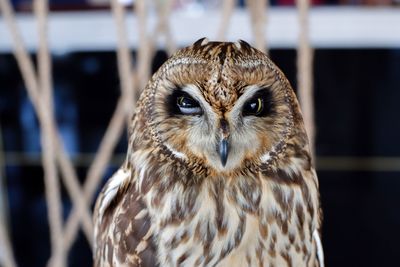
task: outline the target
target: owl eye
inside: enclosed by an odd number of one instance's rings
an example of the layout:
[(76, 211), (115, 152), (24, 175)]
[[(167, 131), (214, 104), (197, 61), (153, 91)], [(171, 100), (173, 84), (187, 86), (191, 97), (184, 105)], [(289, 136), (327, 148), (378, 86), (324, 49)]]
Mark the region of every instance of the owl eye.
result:
[(247, 116), (252, 115), (258, 116), (263, 110), (264, 108), (264, 103), (262, 98), (259, 97), (255, 99), (252, 99), (245, 104), (243, 110), (243, 115)]
[(271, 113), (272, 109), (271, 93), (270, 90), (266, 89), (261, 89), (263, 90), (258, 91), (253, 97), (244, 104), (242, 112), (243, 116), (259, 116), (257, 117), (265, 116)]
[(178, 87), (177, 88), (173, 90), (172, 94), (168, 96), (166, 104), (167, 104), (167, 109), (168, 109), (171, 116), (180, 115), (201, 115), (203, 112), (201, 107), (198, 101), (197, 101), (189, 94)]
[(188, 96), (179, 96), (177, 99), (177, 105), (181, 113), (185, 115), (197, 115), (201, 114), (201, 108), (197, 101)]

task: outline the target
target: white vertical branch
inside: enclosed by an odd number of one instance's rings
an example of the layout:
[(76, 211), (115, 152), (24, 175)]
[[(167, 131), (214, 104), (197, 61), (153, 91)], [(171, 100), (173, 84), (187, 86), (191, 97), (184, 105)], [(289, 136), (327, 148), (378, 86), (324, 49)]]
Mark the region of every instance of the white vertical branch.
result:
[(237, 0), (227, 0), (223, 1), (222, 9), (221, 22), (218, 29), (217, 36), (217, 40), (222, 41), (226, 40), (227, 29), (228, 31), (229, 23), (231, 18), (235, 7), (236, 1)]
[(256, 48), (264, 52), (268, 51), (267, 47), (266, 36), (267, 15), (269, 2), (268, 0), (246, 0), (246, 3), (249, 10), (251, 21), (251, 26), (254, 38)]
[(158, 18), (157, 25), (154, 31), (152, 43), (155, 47), (157, 43), (157, 37), (164, 34), (165, 39), (165, 43), (166, 49), (169, 55), (173, 54), (176, 50), (176, 46), (170, 27), (169, 18), (172, 11), (174, 0), (164, 0), (166, 1), (155, 0), (156, 10)]
[(131, 117), (135, 108), (134, 93), (134, 84), (132, 68), (132, 58), (127, 37), (127, 31), (125, 23), (125, 7), (117, 0), (112, 0), (111, 3), (112, 11), (114, 18), (117, 35), (117, 56), (118, 70), (121, 86), (122, 97), (127, 98), (125, 102), (126, 106), (125, 114), (127, 119), (127, 125), (129, 125)]
[(38, 64), (39, 84), (41, 88), (42, 105), (39, 106), (43, 115), (38, 119), (42, 130), (41, 136), (42, 152), (42, 156), (44, 171), (45, 190), (48, 209), (48, 214), (50, 230), (50, 236), (52, 252), (48, 265), (52, 267), (61, 267), (66, 265), (66, 258), (63, 246), (63, 238), (62, 205), (60, 193), (60, 187), (55, 158), (55, 142), (52, 129), (55, 120), (54, 118), (51, 70), (51, 61), (48, 48), (47, 39), (47, 24), (48, 4), (47, 0), (35, 0), (34, 5), (34, 10), (36, 18), (38, 22), (39, 47), (38, 54)]
[(302, 110), (304, 121), (310, 144), (311, 153), (314, 154), (315, 131), (314, 124), (314, 113), (313, 80), (313, 51), (310, 44), (309, 29), (309, 8), (310, 4), (309, 0), (297, 0), (297, 4), (300, 30), (299, 37), (299, 42), (297, 58), (297, 69), (298, 91), (300, 103)]
[(151, 63), (152, 57), (154, 50), (154, 44), (151, 42), (147, 32), (147, 13), (148, 15), (147, 5), (148, 1), (144, 0), (137, 0), (134, 6), (134, 11), (136, 12), (138, 20), (137, 25), (139, 36), (139, 44), (137, 50), (137, 84), (135, 100), (137, 100), (140, 93), (145, 87), (150, 77), (151, 71)]

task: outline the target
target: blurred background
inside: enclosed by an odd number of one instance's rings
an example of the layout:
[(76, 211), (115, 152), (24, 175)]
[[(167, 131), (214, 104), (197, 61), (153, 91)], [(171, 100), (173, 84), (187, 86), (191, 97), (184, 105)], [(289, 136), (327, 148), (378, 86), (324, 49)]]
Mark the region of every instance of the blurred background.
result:
[[(312, 0), (309, 18), (309, 40), (314, 53), (312, 63), (313, 95), (315, 112), (315, 137), (316, 163), (324, 215), (323, 241), (327, 266), (397, 266), (398, 242), (400, 235), (400, 119), (400, 2), (396, 0)], [(53, 68), (53, 96), (56, 122), (66, 150), (75, 166), (79, 182), (83, 184), (121, 94), (116, 51), (118, 39), (109, 0), (54, 0), (49, 2), (49, 43)], [(40, 126), (13, 53), (14, 45), (3, 15), (0, 19), (0, 218), (10, 242), (17, 265), (23, 267), (45, 266), (50, 256), (51, 248), (41, 153)], [(154, 32), (160, 15), (156, 9), (166, 1), (148, 1), (146, 14), (148, 39), (154, 39), (154, 46), (147, 65), (151, 74), (165, 61), (174, 49), (185, 46), (204, 36), (215, 40), (223, 18), (223, 1), (177, 0), (172, 4), (168, 19), (170, 32), (158, 38)], [(271, 0), (265, 20), (265, 38), (271, 58), (284, 72), (293, 86), (297, 88), (297, 54), (299, 26), (294, 0)], [(23, 40), (31, 59), (35, 62), (38, 45), (38, 36), (32, 1), (12, 0), (12, 4)], [(243, 1), (238, 1), (231, 12), (224, 38), (231, 41), (242, 39), (254, 44), (250, 17)], [(125, 6), (126, 37), (131, 53), (131, 64), (137, 67), (141, 26), (135, 11), (135, 1), (122, 1)], [(68, 254), (68, 266), (92, 266), (91, 251), (88, 239), (81, 229)], [(100, 174), (102, 185), (124, 159), (127, 145), (127, 132), (123, 130), (105, 171)], [(73, 206), (65, 185), (61, 183), (62, 219), (67, 220)], [(6, 265), (2, 260), (5, 256), (5, 245), (0, 242), (0, 266)], [(136, 86), (140, 89), (140, 77), (136, 76)]]

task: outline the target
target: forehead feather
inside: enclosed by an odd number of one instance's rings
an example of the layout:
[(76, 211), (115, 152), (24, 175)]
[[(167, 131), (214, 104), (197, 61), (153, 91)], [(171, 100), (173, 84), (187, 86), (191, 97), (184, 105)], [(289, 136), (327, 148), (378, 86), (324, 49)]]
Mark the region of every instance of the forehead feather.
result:
[(271, 84), (277, 80), (274, 70), (273, 65), (263, 53), (251, 47), (246, 43), (242, 41), (236, 43), (224, 42), (211, 42), (205, 43), (200, 40), (193, 45), (177, 52), (174, 57), (167, 61), (166, 68), (171, 70), (171, 75), (167, 75), (169, 80), (176, 85), (195, 84), (201, 91), (205, 99), (213, 106), (218, 109), (229, 110), (240, 96), (247, 85), (260, 85)]

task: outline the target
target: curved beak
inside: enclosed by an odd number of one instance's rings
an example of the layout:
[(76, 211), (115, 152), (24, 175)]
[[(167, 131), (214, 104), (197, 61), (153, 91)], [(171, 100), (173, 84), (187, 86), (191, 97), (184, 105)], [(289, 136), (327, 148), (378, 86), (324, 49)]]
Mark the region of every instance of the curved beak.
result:
[(219, 154), (222, 165), (225, 167), (228, 158), (229, 150), (229, 143), (227, 139), (225, 138), (224, 138), (220, 141), (219, 146)]
[(218, 150), (218, 151), (222, 165), (223, 165), (224, 168), (227, 162), (229, 151), (229, 143), (228, 139), (230, 134), (229, 131), (229, 126), (228, 122), (224, 119), (221, 119), (220, 121), (221, 139), (219, 143)]

